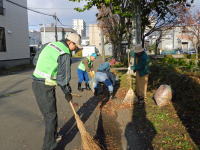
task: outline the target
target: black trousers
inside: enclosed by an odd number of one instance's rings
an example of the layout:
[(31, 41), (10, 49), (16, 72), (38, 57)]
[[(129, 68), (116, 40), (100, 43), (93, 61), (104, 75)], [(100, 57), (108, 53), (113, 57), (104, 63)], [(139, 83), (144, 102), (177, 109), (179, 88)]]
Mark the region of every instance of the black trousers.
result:
[(56, 148), (57, 144), (56, 144), (57, 126), (57, 115), (56, 100), (55, 91), (55, 87), (45, 85), (44, 83), (37, 81), (34, 80), (32, 84), (32, 88), (38, 105), (41, 112), (44, 118), (45, 124), (45, 133), (43, 145), (43, 150), (52, 150)]

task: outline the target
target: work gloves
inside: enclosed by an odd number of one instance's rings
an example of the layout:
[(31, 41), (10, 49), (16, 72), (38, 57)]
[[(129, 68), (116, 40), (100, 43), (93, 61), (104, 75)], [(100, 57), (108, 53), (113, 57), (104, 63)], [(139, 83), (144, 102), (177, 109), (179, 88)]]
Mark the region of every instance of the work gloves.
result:
[(65, 95), (65, 99), (69, 102), (72, 101), (72, 94), (70, 93), (66, 93)]
[(72, 90), (70, 84), (67, 84), (66, 87), (67, 92), (68, 91), (65, 95), (65, 98), (69, 103), (72, 99), (72, 93), (71, 95)]
[(70, 84), (68, 82), (67, 86), (69, 93), (72, 93), (72, 90)]

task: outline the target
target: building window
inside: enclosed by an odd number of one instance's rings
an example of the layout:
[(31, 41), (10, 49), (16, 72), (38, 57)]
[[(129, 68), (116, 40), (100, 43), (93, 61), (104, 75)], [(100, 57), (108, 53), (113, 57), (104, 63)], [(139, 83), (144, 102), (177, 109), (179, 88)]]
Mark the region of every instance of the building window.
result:
[(3, 5), (3, 0), (0, 0), (0, 15), (3, 15), (4, 10)]
[(2, 27), (0, 27), (0, 52), (5, 52), (6, 50), (6, 46), (5, 33), (5, 29)]

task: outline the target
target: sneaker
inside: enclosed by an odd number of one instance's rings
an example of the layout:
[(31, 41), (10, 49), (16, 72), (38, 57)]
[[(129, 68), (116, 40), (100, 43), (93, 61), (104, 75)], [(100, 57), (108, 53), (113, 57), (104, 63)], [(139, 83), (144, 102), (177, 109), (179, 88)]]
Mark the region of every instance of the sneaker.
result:
[(86, 90), (91, 90), (91, 89), (88, 83), (85, 83), (85, 86)]
[(56, 138), (56, 141), (57, 143), (61, 141), (62, 139), (62, 135), (60, 135), (58, 134)]

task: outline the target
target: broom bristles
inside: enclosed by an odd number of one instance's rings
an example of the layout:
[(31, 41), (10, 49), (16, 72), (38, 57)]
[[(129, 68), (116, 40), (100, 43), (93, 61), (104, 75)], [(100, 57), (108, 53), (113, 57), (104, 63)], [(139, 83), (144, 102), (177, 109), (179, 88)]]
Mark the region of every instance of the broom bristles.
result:
[(75, 117), (77, 124), (77, 126), (79, 130), (81, 135), (82, 143), (83, 150), (101, 150), (100, 146), (98, 144), (91, 136), (86, 130), (83, 123), (80, 119), (78, 115), (76, 114), (75, 113)]

